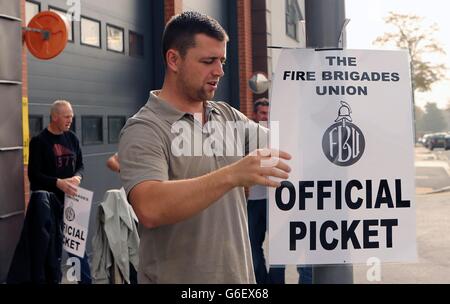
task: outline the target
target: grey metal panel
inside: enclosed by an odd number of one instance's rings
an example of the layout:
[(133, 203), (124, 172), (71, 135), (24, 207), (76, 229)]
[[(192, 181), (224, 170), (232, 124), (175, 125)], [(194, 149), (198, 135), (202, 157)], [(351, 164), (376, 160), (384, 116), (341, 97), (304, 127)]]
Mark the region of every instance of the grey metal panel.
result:
[(0, 0), (0, 14), (8, 15), (13, 17), (20, 18), (20, 1), (18, 0)]
[[(1, 106), (0, 115), (0, 148), (22, 146), (22, 129), (21, 86), (19, 85), (0, 85)], [(6, 172), (10, 172), (8, 169)], [(0, 171), (1, 173), (6, 171)]]
[(0, 220), (0, 245), (1, 243), (0, 252), (0, 284), (5, 282), (9, 268), (16, 246), (18, 242), (24, 218), (23, 213), (15, 216)]
[(1, 216), (19, 211), (24, 210), (24, 197), (23, 168), (23, 161), (22, 150), (17, 150), (15, 151), (0, 152), (0, 183), (1, 187), (0, 196), (0, 216)]
[(21, 82), (21, 33), (20, 10), (20, 0), (0, 0), (0, 39), (1, 43), (0, 60), (0, 103), (0, 283), (5, 281), (10, 261), (18, 239), (23, 218), (22, 213), (24, 205), (22, 150), (16, 148), (22, 145), (21, 104), (21, 84), (5, 84), (5, 81)]
[(218, 21), (225, 29), (228, 28), (228, 24), (227, 5), (227, 0), (212, 0), (207, 1), (203, 0), (183, 0), (183, 10), (187, 11), (188, 10), (194, 10), (208, 15), (212, 17)]
[[(147, 101), (148, 93), (152, 83), (152, 72), (151, 17), (151, 1), (135, 0), (127, 1), (126, 5), (120, 0), (110, 0), (108, 1), (81, 1), (81, 15), (99, 20), (101, 24), (102, 49), (80, 45), (80, 22), (74, 22), (74, 43), (69, 43), (63, 53), (51, 60), (43, 61), (28, 56), (29, 72), (29, 101), (31, 105), (38, 103), (50, 103), (57, 98), (67, 99), (77, 106), (90, 106), (95, 105), (106, 106), (110, 109), (131, 109), (136, 110)], [(106, 23), (123, 28), (125, 33), (125, 54), (116, 53), (106, 50)], [(136, 58), (128, 55), (128, 34), (130, 30), (144, 35), (144, 58)], [(63, 9), (67, 9), (66, 0), (43, 1), (41, 3), (42, 10), (46, 10), (51, 5)], [(75, 113), (77, 115), (88, 114), (88, 111)], [(29, 114), (33, 114), (32, 107)]]
[(106, 162), (108, 158), (113, 155), (110, 153), (104, 153), (106, 154), (92, 155), (84, 158), (85, 172), (81, 187), (87, 187), (95, 185), (95, 189), (94, 196), (93, 200), (98, 202), (103, 200), (103, 197), (106, 191), (110, 189), (119, 189), (122, 187), (120, 181), (118, 173), (113, 172), (106, 167)]
[(306, 40), (307, 47), (314, 48), (336, 48), (341, 47), (339, 44), (341, 32), (345, 22), (345, 0), (327, 0), (311, 1), (305, 1), (305, 13), (308, 18), (305, 18), (306, 22)]
[(3, 19), (0, 18), (0, 33), (1, 41), (0, 64), (0, 80), (8, 80), (21, 81), (21, 43), (20, 45), (21, 37), (21, 26), (20, 22)]
[(96, 50), (98, 54), (81, 53), (87, 50), (80, 50), (79, 53), (64, 53), (60, 58), (47, 62), (41, 62), (33, 59), (29, 59), (29, 77), (30, 103), (49, 103), (58, 98), (64, 98), (76, 105), (84, 106), (89, 105), (106, 105), (110, 107), (131, 107), (135, 108), (146, 102), (148, 96), (149, 78), (149, 70), (144, 70), (145, 66), (150, 67), (148, 63), (118, 54), (101, 54), (107, 52), (102, 50)]
[[(106, 159), (117, 151), (117, 144), (108, 144), (107, 116), (122, 115), (130, 118), (148, 99), (149, 90), (156, 89), (156, 82), (162, 83), (161, 69), (162, 61), (159, 48), (154, 46), (161, 38), (163, 18), (163, 0), (95, 0), (81, 0), (81, 15), (99, 20), (101, 24), (101, 49), (80, 45), (80, 22), (74, 22), (74, 43), (68, 43), (64, 51), (57, 57), (51, 60), (41, 61), (28, 54), (28, 71), (29, 111), (30, 115), (42, 115), (44, 126), (48, 125), (50, 104), (56, 99), (67, 99), (72, 103), (76, 121), (76, 133), (81, 143), (81, 116), (86, 115), (101, 115), (103, 119), (103, 145), (82, 145), (85, 173), (81, 186), (94, 192), (87, 247), (88, 256), (91, 250), (91, 236), (96, 227), (97, 207), (107, 189), (122, 187), (118, 175), (108, 170), (106, 166)], [(116, 53), (106, 50), (106, 23), (124, 28), (125, 54)], [(144, 58), (129, 57), (129, 30), (144, 35)], [(41, 10), (47, 10), (49, 5), (60, 9), (67, 10), (66, 0), (41, 0)]]

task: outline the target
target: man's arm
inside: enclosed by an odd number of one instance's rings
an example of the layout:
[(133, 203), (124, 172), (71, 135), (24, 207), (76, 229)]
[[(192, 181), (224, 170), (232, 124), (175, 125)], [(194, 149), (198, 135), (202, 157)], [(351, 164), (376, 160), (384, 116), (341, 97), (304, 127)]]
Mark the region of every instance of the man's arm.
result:
[(115, 172), (120, 172), (120, 166), (118, 158), (118, 154), (116, 152), (114, 155), (109, 158), (108, 159), (106, 164), (109, 169)]
[(76, 156), (76, 165), (75, 170), (74, 177), (79, 177), (79, 182), (83, 178), (84, 168), (82, 153), (79, 141), (75, 135), (74, 136), (73, 138), (75, 142), (76, 152), (75, 150)]
[(45, 148), (41, 143), (37, 137), (30, 140), (29, 152), (29, 156), (28, 175), (30, 182), (44, 189), (48, 189), (56, 187), (62, 191), (67, 194), (72, 195), (76, 194), (76, 190), (75, 185), (77, 186), (80, 182), (81, 178), (77, 177), (74, 177), (66, 179), (60, 179), (54, 176), (50, 176), (43, 173), (43, 166), (47, 165), (43, 161), (43, 155), (48, 152)]
[(42, 166), (44, 166), (43, 160), (43, 156), (46, 152), (40, 141), (38, 137), (33, 137), (30, 142), (29, 149), (29, 153), (28, 176), (31, 183), (46, 188), (52, 188), (56, 186), (57, 182), (57, 178), (53, 176), (48, 176), (42, 172)]
[(84, 167), (82, 153), (80, 146), (79, 141), (75, 134), (71, 132), (72, 136), (71, 139), (75, 148), (74, 152), (76, 156), (75, 170), (74, 175), (70, 178), (62, 179), (58, 179), (56, 184), (58, 188), (68, 195), (75, 195), (77, 192), (76, 186), (77, 188), (80, 184), (84, 173)]
[[(176, 223), (191, 217), (197, 214), (208, 207), (229, 191), (235, 187), (249, 187), (256, 184), (274, 187), (278, 187), (279, 183), (268, 179), (269, 176), (275, 177), (287, 180), (290, 169), (282, 160), (273, 161), (271, 166), (261, 166), (262, 160), (268, 160), (269, 156), (254, 155), (250, 155), (231, 165), (222, 168), (206, 175), (191, 179), (175, 181), (145, 181), (138, 184), (129, 192), (129, 199), (141, 223), (145, 226), (151, 228), (163, 225)], [(290, 155), (284, 152), (278, 152), (279, 159), (290, 159)]]

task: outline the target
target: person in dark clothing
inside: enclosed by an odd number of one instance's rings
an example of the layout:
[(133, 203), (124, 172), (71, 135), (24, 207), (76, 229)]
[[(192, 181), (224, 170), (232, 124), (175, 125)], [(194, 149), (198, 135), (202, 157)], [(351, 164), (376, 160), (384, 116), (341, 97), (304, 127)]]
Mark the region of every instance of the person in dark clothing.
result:
[(58, 199), (55, 194), (47, 191), (34, 191), (31, 195), (19, 241), (16, 247), (7, 278), (7, 284), (14, 284), (30, 283), (43, 284), (56, 284), (60, 282), (62, 277), (61, 268), (61, 263), (63, 234), (60, 228), (63, 220), (63, 206)]
[[(70, 102), (63, 100), (56, 100), (51, 107), (51, 120), (49, 126), (30, 140), (28, 174), (31, 191), (43, 190), (55, 193), (62, 205), (64, 202), (64, 195), (76, 195), (76, 188), (80, 183), (82, 179), (84, 166), (83, 165), (82, 154), (78, 138), (70, 129), (73, 117), (73, 112)], [(89, 265), (86, 254), (81, 261), (81, 283), (91, 283)], [(73, 255), (69, 254), (70, 257), (76, 257)]]
[(82, 155), (78, 140), (75, 134), (69, 130), (73, 116), (73, 112), (69, 102), (63, 103), (58, 101), (53, 104), (51, 115), (51, 121), (48, 127), (44, 129), (41, 133), (31, 139), (30, 146), (28, 173), (31, 191), (44, 190), (55, 193), (60, 201), (64, 203), (64, 194), (72, 195), (76, 194), (76, 188), (80, 183), (82, 178), (84, 166), (83, 167)]

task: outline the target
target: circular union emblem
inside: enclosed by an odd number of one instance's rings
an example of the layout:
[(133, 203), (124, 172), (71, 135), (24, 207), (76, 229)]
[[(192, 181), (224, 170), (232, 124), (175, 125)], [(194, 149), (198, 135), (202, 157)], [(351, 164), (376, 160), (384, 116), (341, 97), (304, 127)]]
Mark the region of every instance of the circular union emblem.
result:
[(322, 139), (322, 148), (325, 155), (329, 161), (339, 166), (350, 166), (356, 163), (363, 155), (365, 148), (365, 138), (360, 128), (352, 123), (351, 114), (351, 109), (347, 102), (341, 101), (341, 106), (338, 112), (338, 117), (333, 125), (330, 126), (325, 132)]
[(75, 218), (75, 213), (74, 209), (70, 206), (68, 206), (65, 210), (65, 217), (67, 221), (73, 221)]

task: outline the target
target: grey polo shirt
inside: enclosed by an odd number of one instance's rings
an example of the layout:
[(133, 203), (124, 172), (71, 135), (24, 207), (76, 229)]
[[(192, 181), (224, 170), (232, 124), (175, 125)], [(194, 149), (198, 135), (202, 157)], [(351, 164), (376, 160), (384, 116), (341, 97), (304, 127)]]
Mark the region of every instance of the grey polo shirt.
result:
[[(203, 126), (191, 114), (179, 111), (166, 102), (157, 97), (158, 91), (152, 91), (148, 101), (126, 124), (121, 133), (119, 147), (120, 175), (127, 194), (139, 183), (150, 180), (162, 181), (187, 179), (201, 176), (237, 161), (250, 149), (256, 148), (254, 136), (263, 129), (226, 103), (209, 101), (205, 104), (207, 123)], [(140, 283), (255, 283), (247, 221), (246, 202), (243, 188), (234, 188), (206, 209), (194, 216), (178, 223), (150, 229), (140, 226), (140, 261), (138, 275)], [(238, 128), (231, 122), (239, 122)], [(228, 132), (234, 127), (234, 131)]]

